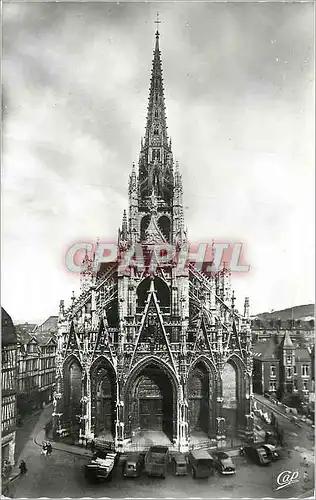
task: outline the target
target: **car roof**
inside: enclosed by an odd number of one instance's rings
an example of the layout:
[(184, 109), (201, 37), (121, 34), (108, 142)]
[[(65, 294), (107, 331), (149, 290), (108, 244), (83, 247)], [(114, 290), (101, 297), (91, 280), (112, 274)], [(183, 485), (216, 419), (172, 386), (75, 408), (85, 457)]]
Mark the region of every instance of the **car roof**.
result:
[(156, 445), (158, 446), (154, 446), (150, 447), (149, 451), (153, 452), (162, 453), (167, 453), (168, 451), (168, 447), (164, 446)]
[(182, 453), (178, 452), (174, 454), (174, 459), (177, 461), (185, 461), (186, 459), (185, 455)]
[(134, 452), (128, 457), (127, 458), (127, 462), (136, 461), (140, 458), (141, 458), (141, 454), (136, 452)]
[(224, 455), (226, 457), (224, 458), (229, 457), (226, 452), (219, 450), (217, 451), (212, 452), (213, 455), (216, 456), (220, 457)]
[(270, 444), (263, 444), (265, 445), (261, 445), (266, 448), (267, 448), (271, 451), (275, 451), (276, 447), (274, 445)]
[(192, 456), (196, 459), (211, 459), (211, 455), (205, 450), (196, 450), (192, 449), (191, 452)]

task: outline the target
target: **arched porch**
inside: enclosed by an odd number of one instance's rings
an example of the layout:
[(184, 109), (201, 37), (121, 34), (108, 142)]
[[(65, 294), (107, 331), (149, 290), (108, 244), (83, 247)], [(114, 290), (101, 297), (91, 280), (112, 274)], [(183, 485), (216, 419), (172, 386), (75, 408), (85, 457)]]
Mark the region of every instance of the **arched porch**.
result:
[(215, 368), (209, 360), (201, 355), (189, 368), (186, 386), (186, 398), (188, 405), (188, 427), (191, 444), (195, 445), (210, 438), (215, 435), (216, 427), (216, 409)]
[(222, 393), (223, 397), (222, 410), (222, 415), (225, 419), (225, 427), (227, 437), (235, 437), (244, 432), (246, 421), (245, 413), (249, 413), (248, 409), (249, 397), (248, 376), (246, 372), (246, 368), (242, 360), (237, 355), (232, 355), (225, 364), (222, 376)]
[(116, 382), (116, 375), (113, 367), (111, 364), (105, 357), (102, 356), (93, 362), (90, 370), (91, 396), (91, 429), (95, 438), (101, 438), (105, 440), (114, 440), (115, 432), (116, 410), (116, 395), (117, 391)]
[(163, 362), (153, 357), (151, 357), (138, 364), (131, 373), (127, 381), (124, 392), (125, 396), (125, 438), (129, 440), (133, 443), (141, 443), (145, 446), (153, 444), (162, 444), (171, 445), (177, 437), (177, 411), (178, 390), (177, 381), (175, 375), (169, 367)]

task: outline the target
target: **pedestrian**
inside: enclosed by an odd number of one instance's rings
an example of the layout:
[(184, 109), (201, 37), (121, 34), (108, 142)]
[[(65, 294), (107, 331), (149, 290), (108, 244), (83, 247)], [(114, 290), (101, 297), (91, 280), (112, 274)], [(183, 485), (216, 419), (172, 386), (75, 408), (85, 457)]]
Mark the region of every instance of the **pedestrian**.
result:
[(19, 467), (20, 471), (20, 474), (23, 475), (27, 472), (27, 469), (26, 464), (24, 460), (21, 460)]
[(309, 467), (309, 465), (308, 461), (306, 457), (305, 458), (304, 456), (302, 465), (305, 467)]
[(93, 454), (95, 450), (95, 443), (93, 439), (91, 442), (91, 450)]
[(279, 431), (278, 438), (278, 442), (279, 446), (283, 447), (284, 443), (284, 432), (281, 431), (283, 430)]
[(47, 455), (47, 443), (44, 441), (42, 444), (42, 449), (41, 454), (45, 456)]
[(46, 443), (47, 449), (47, 454), (49, 457), (52, 453), (52, 446), (50, 442), (48, 442)]

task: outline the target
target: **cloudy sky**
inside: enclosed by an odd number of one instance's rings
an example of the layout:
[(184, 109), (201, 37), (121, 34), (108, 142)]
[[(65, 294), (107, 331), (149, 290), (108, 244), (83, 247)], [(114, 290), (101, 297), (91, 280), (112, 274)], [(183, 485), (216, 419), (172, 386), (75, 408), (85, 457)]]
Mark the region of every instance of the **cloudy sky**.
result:
[(60, 299), (69, 300), (71, 290), (79, 290), (79, 278), (65, 271), (63, 261), (66, 248), (74, 241), (102, 239), (115, 240), (123, 209), (127, 206), (127, 184), (132, 162), (138, 160), (140, 138), (144, 131), (156, 16), (158, 10), (162, 21), (160, 26), (168, 125), (175, 156), (183, 173), (185, 216), (191, 240), (238, 240), (244, 243), (246, 260), (251, 266), (251, 272), (233, 279), (239, 309), (246, 295), (250, 295), (253, 313), (314, 302), (314, 196), (313, 3), (37, 3), (3, 4), (3, 78), (4, 84), (2, 202), (2, 304), (16, 321), (39, 321), (57, 312)]

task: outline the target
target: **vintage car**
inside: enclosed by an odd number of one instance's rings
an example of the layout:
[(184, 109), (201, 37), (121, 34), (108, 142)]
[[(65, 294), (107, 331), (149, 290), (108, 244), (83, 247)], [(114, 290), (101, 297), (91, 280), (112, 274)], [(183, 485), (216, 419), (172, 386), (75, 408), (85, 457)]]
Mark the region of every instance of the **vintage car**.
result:
[(219, 451), (213, 451), (215, 452), (211, 452), (214, 467), (220, 474), (227, 475), (235, 474), (236, 473), (236, 469), (235, 465), (232, 460), (226, 453)]
[(187, 475), (188, 473), (188, 463), (186, 458), (184, 454), (180, 453), (176, 453), (172, 458), (171, 461), (173, 468), (174, 475), (180, 476)]
[(117, 458), (117, 453), (110, 451), (97, 451), (89, 463), (85, 465), (85, 477), (92, 481), (111, 479), (111, 474), (115, 465)]
[(264, 445), (259, 445), (255, 446), (245, 446), (240, 449), (240, 455), (245, 456), (255, 463), (259, 465), (269, 465), (271, 462), (271, 458), (269, 458), (267, 451), (263, 446)]
[(168, 447), (162, 446), (156, 445), (158, 446), (152, 446), (148, 451), (145, 456), (145, 470), (148, 476), (153, 476), (165, 478), (167, 473), (167, 468), (169, 460), (169, 452)]
[(214, 474), (213, 461), (211, 455), (205, 450), (192, 450), (189, 454), (188, 459), (191, 471), (192, 476), (194, 479), (199, 478), (207, 478)]
[(271, 461), (275, 461), (279, 459), (280, 459), (280, 454), (279, 452), (273, 444), (270, 444), (266, 443), (261, 445), (266, 451), (268, 456), (271, 460)]
[(132, 453), (126, 460), (123, 466), (123, 476), (126, 477), (138, 477), (141, 473), (142, 470), (144, 466), (144, 455), (139, 453)]

